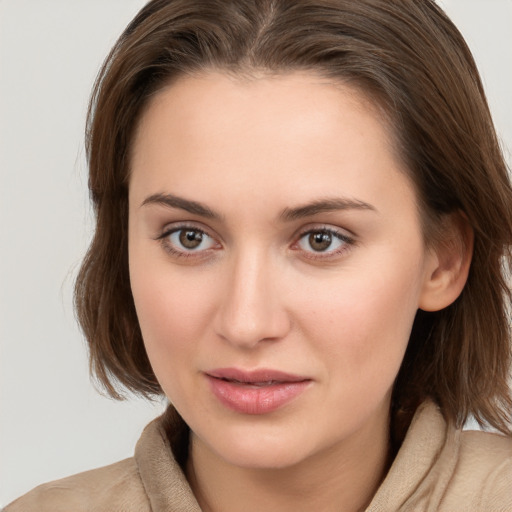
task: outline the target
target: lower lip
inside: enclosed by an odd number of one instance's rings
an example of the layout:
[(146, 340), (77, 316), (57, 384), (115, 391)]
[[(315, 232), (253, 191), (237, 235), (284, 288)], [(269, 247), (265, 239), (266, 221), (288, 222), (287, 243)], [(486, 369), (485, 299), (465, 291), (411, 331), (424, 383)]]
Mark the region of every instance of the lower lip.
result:
[(230, 381), (208, 376), (207, 376), (213, 393), (219, 400), (222, 404), (235, 411), (243, 414), (256, 415), (269, 413), (278, 409), (289, 403), (301, 394), (310, 385), (311, 381), (307, 380), (296, 382), (278, 382), (270, 385), (258, 386)]

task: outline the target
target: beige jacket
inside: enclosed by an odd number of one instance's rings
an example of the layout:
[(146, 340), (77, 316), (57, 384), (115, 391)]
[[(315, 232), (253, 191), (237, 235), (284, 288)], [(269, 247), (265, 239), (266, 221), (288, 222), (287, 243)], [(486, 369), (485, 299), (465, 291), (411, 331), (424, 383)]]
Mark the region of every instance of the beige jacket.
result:
[[(425, 403), (418, 409), (401, 448), (389, 472), (366, 512), (392, 512), (396, 511), (427, 512), (439, 511), (452, 512), (512, 512), (512, 440), (501, 435), (472, 431), (462, 432), (448, 426), (434, 403)], [(40, 486), (6, 507), (6, 512), (201, 512), (184, 475), (174, 458), (161, 425), (161, 419), (157, 419), (146, 427), (136, 447), (135, 456), (112, 465), (90, 471)]]

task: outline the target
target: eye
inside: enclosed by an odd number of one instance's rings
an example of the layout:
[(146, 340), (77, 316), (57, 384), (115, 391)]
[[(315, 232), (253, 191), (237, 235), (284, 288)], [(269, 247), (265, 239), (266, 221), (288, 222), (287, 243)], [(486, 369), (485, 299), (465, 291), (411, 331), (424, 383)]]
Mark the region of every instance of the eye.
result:
[(309, 230), (301, 236), (297, 243), (298, 248), (309, 253), (323, 254), (330, 255), (337, 254), (345, 250), (354, 243), (352, 238), (347, 236), (342, 233), (332, 229), (323, 228), (321, 229)]
[(163, 233), (159, 238), (165, 249), (172, 254), (180, 256), (186, 256), (192, 253), (199, 253), (213, 248), (218, 244), (213, 238), (204, 231), (195, 227), (182, 226), (172, 228)]

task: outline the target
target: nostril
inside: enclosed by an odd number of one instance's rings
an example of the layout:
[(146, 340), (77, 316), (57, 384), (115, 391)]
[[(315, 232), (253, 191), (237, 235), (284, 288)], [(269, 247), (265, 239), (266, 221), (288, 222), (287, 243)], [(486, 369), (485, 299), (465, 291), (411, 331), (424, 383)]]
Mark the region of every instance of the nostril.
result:
[(240, 348), (249, 349), (254, 348), (264, 341), (276, 341), (283, 338), (289, 330), (289, 321), (286, 310), (280, 302), (280, 296), (278, 290), (279, 283), (268, 274), (270, 272), (268, 262), (251, 254), (249, 263), (242, 264), (242, 256), (233, 269), (229, 279), (224, 282), (225, 286), (216, 315), (214, 327), (216, 334), (229, 343)]

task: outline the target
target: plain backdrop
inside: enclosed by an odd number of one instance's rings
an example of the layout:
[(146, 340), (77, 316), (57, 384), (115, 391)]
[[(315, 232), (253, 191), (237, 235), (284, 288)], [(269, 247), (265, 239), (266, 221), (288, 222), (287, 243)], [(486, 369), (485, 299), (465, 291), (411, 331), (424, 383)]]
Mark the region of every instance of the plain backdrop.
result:
[[(83, 145), (84, 120), (89, 93), (100, 64), (122, 29), (145, 2), (141, 0), (0, 0), (0, 460), (0, 507), (40, 483), (113, 462), (132, 455), (135, 443), (144, 425), (163, 410), (163, 404), (150, 404), (134, 399), (118, 403), (98, 394), (89, 379), (85, 343), (75, 323), (71, 297), (74, 277), (91, 235), (92, 221), (86, 189), (87, 179)], [(512, 142), (512, 0), (443, 0), (442, 4), (465, 36), (481, 70), (498, 131), (510, 161)]]

